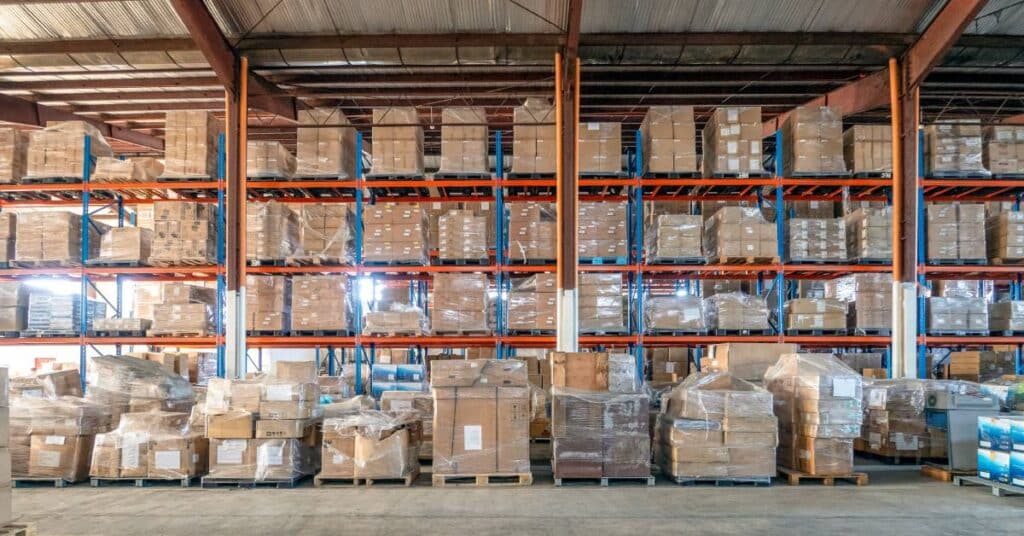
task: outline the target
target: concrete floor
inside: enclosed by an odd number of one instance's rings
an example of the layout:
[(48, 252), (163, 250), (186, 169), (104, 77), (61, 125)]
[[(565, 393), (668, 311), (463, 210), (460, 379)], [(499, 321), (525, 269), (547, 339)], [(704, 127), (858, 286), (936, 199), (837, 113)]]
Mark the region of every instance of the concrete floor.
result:
[(550, 475), (538, 477), (530, 488), (431, 488), (424, 477), (412, 488), (387, 487), (314, 489), (307, 484), (298, 489), (214, 490), (162, 488), (91, 488), (83, 485), (61, 490), (38, 488), (14, 490), (15, 515), (37, 523), (41, 535), (157, 535), (234, 534), (240, 535), (417, 534), (483, 535), (488, 534), (633, 534), (829, 534), (841, 529), (853, 534), (1021, 534), (1024, 523), (1024, 497), (993, 497), (987, 488), (962, 488), (923, 479), (913, 472), (872, 472), (872, 484), (859, 488), (849, 485), (826, 488), (817, 485), (792, 487), (780, 483), (770, 488), (679, 487), (660, 480), (655, 488), (631, 486), (553, 488)]

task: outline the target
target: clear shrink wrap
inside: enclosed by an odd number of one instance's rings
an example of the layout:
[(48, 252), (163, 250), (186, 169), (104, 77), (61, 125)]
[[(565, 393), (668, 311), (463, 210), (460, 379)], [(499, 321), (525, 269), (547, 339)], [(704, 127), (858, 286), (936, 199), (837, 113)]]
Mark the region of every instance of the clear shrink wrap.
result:
[[(333, 403), (322, 404), (323, 412), (324, 420), (342, 417), (365, 410), (371, 410), (376, 409), (377, 405), (375, 400), (371, 397), (364, 395), (359, 395), (345, 398), (339, 397)], [(324, 395), (328, 393), (327, 389), (321, 380), (321, 391)], [(340, 376), (330, 376), (334, 380), (341, 378)], [(321, 379), (326, 378), (321, 375)]]
[(318, 476), (322, 478), (359, 479), (392, 479), (409, 477), (419, 472), (418, 452), (422, 435), (420, 417), (413, 411), (381, 411), (369, 409), (355, 412), (341, 417), (326, 419), (323, 424), (322, 467)]
[(246, 157), (246, 173), (248, 178), (279, 178), (288, 179), (294, 175), (296, 167), (295, 157), (279, 141), (251, 140), (247, 142)]
[(223, 131), (223, 125), (210, 111), (170, 111), (166, 113), (165, 129), (165, 159), (163, 176), (170, 178), (213, 178), (217, 176), (218, 135)]
[(779, 256), (776, 225), (766, 221), (760, 209), (755, 207), (738, 207), (728, 206), (721, 208), (705, 222), (704, 237), (704, 252), (710, 258), (727, 259), (731, 257), (762, 257), (775, 258)]
[(289, 206), (274, 201), (265, 203), (249, 202), (246, 207), (246, 253), (247, 259), (260, 261), (267, 260), (281, 260), (298, 254), (301, 250), (301, 243), (299, 231), (299, 217)]
[(844, 158), (843, 137), (841, 112), (836, 108), (825, 106), (802, 106), (794, 109), (786, 118), (782, 126), (782, 144), (783, 172), (786, 177), (812, 174), (819, 175), (841, 175), (847, 172)]
[(580, 259), (609, 259), (624, 258), (628, 255), (627, 224), (627, 204), (623, 202), (581, 202), (579, 206), (578, 235), (578, 251)]
[(247, 275), (245, 300), (246, 304), (245, 327), (246, 331), (261, 332), (280, 332), (286, 330), (290, 324), (290, 317), (291, 291), (290, 279), (282, 276), (252, 275)]
[(428, 223), (425, 212), (419, 203), (381, 203), (364, 207), (363, 214), (364, 244), (363, 258), (365, 262), (377, 264), (405, 264), (416, 263), (425, 265), (429, 262), (427, 245)]
[(580, 174), (617, 174), (622, 172), (622, 124), (609, 122), (588, 122), (578, 124), (578, 165)]
[(131, 182), (151, 183), (156, 181), (157, 177), (163, 174), (164, 166), (159, 159), (148, 157), (121, 158), (111, 157), (99, 157), (96, 162), (95, 169), (90, 181), (99, 183), (114, 182), (120, 183)]
[(153, 232), (149, 229), (134, 227), (113, 227), (106, 231), (100, 238), (99, 255), (90, 260), (97, 262), (129, 262), (143, 264), (147, 263), (152, 252)]
[(433, 291), (430, 312), (430, 325), (434, 333), (450, 333), (461, 334), (490, 332), (491, 303), (488, 297), (489, 281), (487, 274), (461, 273), (438, 273), (433, 275)]
[(623, 273), (580, 273), (578, 291), (579, 297), (579, 330), (584, 333), (617, 332), (625, 330), (627, 321), (625, 312), (626, 300), (623, 290)]
[(115, 417), (128, 412), (136, 413), (155, 410), (188, 413), (194, 402), (194, 393), (188, 379), (156, 362), (125, 356), (106, 355), (91, 358), (87, 372), (87, 381), (86, 400), (108, 407)]
[(208, 441), (190, 428), (190, 413), (152, 412), (122, 414), (117, 428), (110, 432), (97, 435), (91, 457), (90, 476), (96, 478), (139, 478), (177, 480), (205, 474), (208, 455)]
[(304, 203), (298, 213), (301, 221), (301, 251), (303, 256), (318, 260), (323, 264), (351, 264), (353, 260), (353, 213), (345, 203)]
[(696, 133), (693, 106), (650, 106), (640, 126), (644, 173), (657, 174), (692, 174), (698, 171), (696, 144)]
[(441, 158), (438, 174), (486, 174), (490, 168), (488, 154), (489, 141), (486, 110), (481, 107), (454, 107), (442, 109), (441, 146)]
[(958, 332), (987, 332), (989, 328), (989, 310), (985, 298), (967, 297), (940, 297), (934, 296), (927, 299), (928, 312), (927, 327), (929, 333)]
[(349, 280), (345, 274), (326, 274), (324, 275), (297, 275), (292, 277), (290, 312), (290, 328), (293, 332), (314, 331), (350, 331), (351, 327), (352, 306), (349, 296)]
[(422, 175), (424, 171), (424, 133), (415, 107), (373, 108), (371, 135), (372, 141), (372, 175), (402, 175), (413, 176)]
[(486, 215), (478, 215), (476, 211), (465, 209), (452, 209), (438, 216), (438, 259), (443, 260), (488, 260), (488, 224)]
[(927, 218), (927, 235), (926, 250), (928, 262), (956, 260), (984, 260), (987, 256), (985, 205), (980, 203), (957, 203), (929, 203), (926, 210)]
[(289, 480), (316, 473), (320, 466), (319, 450), (310, 438), (264, 438), (260, 439), (209, 439), (210, 460), (209, 465), (209, 476), (214, 478), (254, 480), (258, 481), (279, 480)]
[(991, 125), (984, 127), (983, 133), (984, 146), (983, 159), (983, 164), (994, 176), (1009, 175), (1016, 175), (1024, 172), (1024, 126), (1016, 125)]
[(785, 330), (844, 330), (847, 326), (847, 303), (841, 300), (833, 298), (796, 298), (786, 301), (784, 306), (785, 320)]
[(1024, 212), (1001, 212), (990, 216), (987, 221), (986, 228), (987, 258), (992, 259), (998, 259), (1000, 263), (1007, 261), (1016, 261), (1024, 258)]
[[(428, 458), (432, 455), (433, 443), (433, 421), (434, 413), (433, 398), (430, 392), (402, 391), (384, 391), (380, 398), (380, 410), (388, 412), (412, 412), (418, 417), (422, 433), (422, 440), (420, 444), (419, 458)], [(534, 414), (538, 409), (543, 413), (544, 405), (534, 403)], [(538, 395), (534, 394), (533, 399), (536, 403)]]
[(985, 381), (980, 386), (982, 393), (995, 398), (999, 401), (1001, 408), (1005, 411), (1024, 411), (1024, 376), (1012, 375), (1003, 375), (1003, 376)]
[(853, 274), (827, 281), (825, 285), (825, 297), (842, 300), (848, 304), (848, 326), (860, 330), (870, 330), (887, 329), (891, 328), (892, 312), (892, 274), (868, 274)]
[(20, 331), (26, 329), (28, 300), (28, 288), (19, 281), (13, 280), (0, 281), (0, 331)]
[(217, 210), (214, 204), (172, 200), (155, 202), (153, 206), (154, 228), (154, 237), (152, 245), (151, 261), (160, 265), (172, 265), (187, 264), (191, 265), (215, 263), (216, 256)]
[(1018, 300), (1007, 300), (989, 304), (989, 328), (993, 331), (1010, 331), (1015, 332), (1024, 331), (1024, 301)]
[(27, 153), (29, 142), (28, 132), (9, 127), (0, 129), (0, 184), (18, 184), (25, 175), (27, 170)]
[(412, 304), (392, 303), (387, 309), (371, 310), (364, 313), (362, 330), (364, 334), (377, 334), (381, 335), (398, 334), (421, 334), (428, 333), (430, 329), (428, 317), (421, 308)]
[(770, 329), (769, 312), (766, 299), (760, 296), (754, 296), (741, 292), (727, 292), (713, 295), (705, 300), (705, 307), (708, 329), (725, 330), (765, 330)]
[(786, 222), (787, 239), (786, 243), (789, 259), (795, 261), (812, 261), (841, 262), (847, 260), (847, 237), (845, 221), (840, 218), (788, 218)]
[(703, 331), (707, 329), (706, 317), (704, 300), (697, 296), (687, 295), (681, 296), (677, 295), (657, 296), (648, 295), (645, 299), (644, 320), (644, 327), (652, 332), (695, 331)]
[(556, 313), (557, 291), (555, 273), (542, 273), (524, 278), (513, 279), (511, 291), (508, 300), (508, 328), (512, 331), (534, 332), (539, 331), (554, 331), (556, 327)]
[(870, 174), (875, 175), (888, 174), (892, 173), (892, 129), (890, 125), (882, 124), (878, 125), (853, 125), (843, 133), (843, 144), (846, 167), (850, 171), (857, 174)]
[(715, 175), (746, 175), (763, 172), (762, 161), (762, 136), (761, 109), (757, 107), (721, 107), (715, 109), (702, 131), (703, 169), (706, 176)]
[(978, 122), (964, 122), (960, 123), (942, 123), (924, 126), (924, 169), (927, 176), (935, 176), (939, 174), (950, 174), (954, 175), (972, 173), (988, 173), (984, 166), (983, 158), (982, 127)]
[[(49, 121), (44, 129), (30, 132), (25, 178), (64, 178), (83, 179), (86, 158), (108, 156), (112, 156), (112, 151), (102, 133), (93, 125), (84, 121)], [(90, 143), (90, 155), (85, 155), (85, 141), (88, 136)]]
[(28, 376), (10, 378), (10, 395), (12, 399), (21, 397), (55, 399), (64, 396), (81, 397), (81, 378), (77, 369), (64, 370), (38, 373)]
[(554, 260), (556, 256), (556, 212), (552, 203), (527, 201), (529, 202), (508, 202), (509, 222), (508, 233), (509, 247), (508, 256), (511, 261), (519, 263), (536, 260)]
[[(59, 262), (69, 264), (81, 262), (82, 220), (80, 215), (64, 211), (40, 211), (18, 213), (15, 235), (15, 259), (20, 262)], [(89, 227), (89, 249), (87, 259), (98, 255), (100, 244), (100, 234), (109, 227), (105, 224), (93, 220)]]
[(846, 245), (847, 253), (850, 259), (888, 260), (892, 258), (892, 215), (891, 206), (882, 208), (860, 208), (850, 213), (845, 216), (846, 236)]
[(678, 259), (703, 258), (703, 219), (701, 215), (678, 214), (662, 214), (654, 217), (652, 222), (648, 225), (645, 231), (645, 246), (648, 263), (659, 262), (668, 262)]
[(86, 300), (85, 311), (83, 311), (80, 296), (76, 294), (52, 294), (43, 290), (33, 290), (29, 295), (28, 301), (26, 326), (28, 330), (71, 332), (78, 334), (81, 330), (83, 317), (85, 317), (85, 326), (86, 330), (94, 329), (94, 321), (99, 318), (104, 318), (106, 313), (106, 303), (95, 300)]
[(15, 477), (59, 478), (71, 482), (78, 482), (88, 477), (92, 449), (95, 435), (109, 431), (113, 427), (110, 410), (105, 407), (80, 398), (70, 396), (54, 398), (18, 397), (11, 400), (10, 415), (10, 434), (11, 474)]
[(527, 98), (522, 106), (516, 107), (513, 112), (513, 148), (511, 172), (515, 174), (542, 175), (553, 175), (556, 170), (556, 150), (557, 138), (555, 126), (555, 108), (544, 98)]
[(551, 394), (553, 451), (552, 468), (555, 478), (645, 477), (650, 476), (650, 396), (645, 392), (601, 392), (560, 387), (554, 387)]
[(15, 259), (17, 228), (17, 215), (9, 211), (5, 211), (0, 214), (0, 262), (9, 262)]
[(355, 177), (356, 157), (355, 150), (357, 129), (340, 125), (350, 125), (349, 120), (339, 108), (313, 108), (299, 111), (298, 118), (301, 128), (297, 128), (296, 161), (295, 175), (301, 177), (351, 179)]

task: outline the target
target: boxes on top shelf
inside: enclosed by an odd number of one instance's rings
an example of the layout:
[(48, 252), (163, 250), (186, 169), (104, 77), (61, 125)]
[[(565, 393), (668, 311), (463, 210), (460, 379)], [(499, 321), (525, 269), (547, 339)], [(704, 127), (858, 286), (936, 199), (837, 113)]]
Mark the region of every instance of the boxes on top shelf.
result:
[(0, 184), (15, 184), (21, 181), (27, 171), (27, 154), (29, 143), (29, 137), (28, 132), (9, 127), (0, 128)]
[(556, 170), (556, 145), (558, 141), (555, 129), (555, 108), (544, 98), (527, 98), (523, 105), (515, 108), (513, 112), (513, 151), (511, 173), (516, 174), (552, 176)]
[(762, 134), (761, 111), (760, 107), (717, 107), (702, 131), (703, 167), (706, 175), (717, 174), (726, 174), (731, 175), (757, 173), (763, 172), (762, 161)]
[(579, 173), (584, 175), (589, 174), (616, 174), (622, 172), (622, 146), (621, 123), (602, 123), (590, 122), (588, 123), (580, 123), (578, 127)]
[(248, 178), (290, 178), (294, 175), (296, 168), (296, 158), (279, 141), (251, 140), (247, 142), (246, 157), (246, 174)]
[(991, 125), (985, 127), (983, 133), (984, 141), (983, 164), (993, 175), (1014, 175), (1024, 173), (1024, 126), (1012, 125)]
[(417, 111), (414, 107), (373, 108), (373, 125), (371, 129), (372, 143), (372, 163), (371, 172), (375, 175), (404, 175), (415, 176), (422, 175), (424, 171), (424, 134)]
[(163, 176), (170, 178), (212, 178), (217, 176), (218, 137), (224, 126), (212, 113), (205, 111), (170, 111), (166, 113), (165, 150), (165, 162)]
[(296, 163), (295, 175), (301, 177), (313, 177), (351, 179), (355, 177), (356, 159), (356, 129), (337, 125), (350, 125), (347, 117), (339, 108), (312, 108), (298, 111), (298, 119), (303, 128), (297, 128)]
[[(103, 136), (95, 126), (84, 121), (49, 121), (44, 129), (30, 132), (25, 178), (63, 178), (82, 179), (86, 157), (112, 156), (112, 150)], [(84, 155), (86, 137), (90, 138), (90, 155)]]
[(978, 122), (962, 122), (958, 123), (941, 123), (924, 126), (924, 168), (926, 175), (945, 174), (987, 174), (983, 161), (982, 128)]
[(788, 177), (813, 174), (828, 175), (842, 175), (847, 171), (844, 159), (842, 123), (841, 113), (836, 109), (826, 106), (796, 107), (786, 118), (782, 126), (783, 134), (782, 154), (784, 175)]
[(693, 106), (653, 106), (648, 109), (640, 128), (643, 153), (643, 172), (654, 174), (662, 173), (673, 174), (685, 174), (698, 172), (696, 145), (696, 134)]
[(846, 168), (856, 174), (886, 174), (892, 172), (892, 128), (889, 124), (871, 125), (852, 125), (843, 134), (843, 143)]
[(439, 173), (463, 173), (482, 174), (487, 173), (490, 168), (488, 154), (489, 143), (486, 110), (481, 107), (454, 107), (442, 109), (441, 146), (441, 156)]

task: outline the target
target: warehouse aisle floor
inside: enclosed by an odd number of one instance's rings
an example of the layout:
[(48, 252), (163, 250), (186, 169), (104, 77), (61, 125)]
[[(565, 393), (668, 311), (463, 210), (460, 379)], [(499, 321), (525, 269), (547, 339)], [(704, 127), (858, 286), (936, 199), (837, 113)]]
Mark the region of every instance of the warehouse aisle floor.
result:
[(660, 481), (655, 488), (630, 486), (553, 488), (550, 477), (541, 476), (531, 488), (432, 489), (424, 478), (412, 489), (389, 487), (274, 490), (212, 490), (161, 488), (91, 488), (83, 485), (63, 490), (40, 488), (14, 490), (15, 514), (38, 523), (41, 535), (181, 535), (212, 534), (263, 535), (390, 534), (580, 534), (677, 534), (690, 531), (704, 534), (769, 533), (801, 534), (846, 528), (854, 534), (1018, 534), (1024, 521), (1024, 497), (994, 498), (986, 488), (960, 488), (920, 478), (915, 472), (873, 473), (871, 486), (859, 488), (848, 485), (832, 488), (777, 485), (770, 488), (682, 488)]

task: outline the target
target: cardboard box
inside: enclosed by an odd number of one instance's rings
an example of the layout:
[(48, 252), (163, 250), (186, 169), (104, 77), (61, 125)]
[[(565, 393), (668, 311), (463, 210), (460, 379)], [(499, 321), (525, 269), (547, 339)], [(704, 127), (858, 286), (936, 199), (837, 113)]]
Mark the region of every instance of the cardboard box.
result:
[(578, 128), (579, 171), (583, 174), (592, 173), (618, 173), (622, 171), (622, 146), (621, 123), (591, 123), (579, 123)]
[(761, 120), (761, 111), (759, 107), (721, 107), (715, 109), (702, 131), (703, 165), (705, 175), (712, 174), (746, 175), (763, 172), (761, 138), (762, 133)]
[(433, 275), (433, 293), (430, 314), (431, 326), (434, 333), (485, 333), (490, 331), (489, 318), (491, 308), (488, 297), (489, 281), (487, 274), (455, 273), (439, 273)]
[(422, 175), (424, 170), (423, 155), (424, 140), (423, 131), (417, 111), (414, 107), (373, 108), (371, 136), (374, 141), (372, 155), (372, 175)]
[(292, 275), (290, 313), (291, 331), (348, 331), (350, 326), (351, 306), (349, 299), (349, 285), (347, 275)]
[(822, 175), (843, 174), (847, 171), (844, 156), (841, 110), (826, 106), (802, 106), (794, 109), (786, 118), (782, 126), (782, 152), (784, 176), (790, 177), (802, 174), (817, 174)]
[(643, 147), (643, 166), (645, 173), (677, 173), (684, 174), (697, 172), (696, 131), (692, 106), (653, 106), (648, 109), (640, 128)]
[(489, 140), (486, 110), (481, 107), (457, 107), (453, 108), (444, 108), (442, 112), (440, 173), (486, 173), (490, 168), (488, 154)]
[[(82, 179), (84, 173), (86, 157), (113, 156), (112, 151), (104, 137), (95, 126), (84, 121), (48, 121), (44, 129), (30, 132), (29, 137), (25, 177), (40, 178), (65, 178)], [(84, 155), (86, 136), (90, 137), (90, 155)]]
[(27, 170), (27, 154), (29, 142), (29, 133), (13, 128), (1, 128), (0, 133), (0, 184), (15, 184), (21, 181)]
[(295, 175), (301, 177), (351, 179), (355, 177), (355, 161), (356, 129), (343, 125), (351, 125), (347, 117), (339, 108), (311, 108), (297, 111), (299, 124), (305, 127), (297, 129), (296, 158), (296, 166)]
[(434, 419), (433, 470), (436, 474), (520, 473), (529, 471), (529, 425), (531, 418), (529, 390), (525, 387), (433, 387), (435, 413)]
[(780, 356), (796, 352), (798, 345), (790, 344), (760, 343), (725, 343), (710, 345), (709, 352), (713, 370), (727, 371), (737, 378), (749, 381), (762, 381), (766, 370), (779, 360)]
[(857, 173), (885, 174), (892, 172), (892, 130), (890, 125), (853, 125), (843, 133), (843, 145), (845, 162), (848, 170)]
[(88, 477), (94, 436), (90, 435), (75, 436), (32, 434), (31, 439), (28, 472), (29, 476), (52, 478), (59, 478), (72, 482), (78, 482)]
[(608, 353), (603, 352), (585, 353), (553, 352), (549, 355), (552, 373), (552, 387), (593, 391), (607, 391), (609, 384), (608, 374), (609, 370)]
[(206, 437), (213, 439), (248, 439), (254, 437), (254, 429), (255, 417), (251, 412), (239, 410), (240, 411), (229, 411), (222, 413), (215, 413), (207, 415), (206, 428)]
[(924, 168), (927, 177), (937, 173), (958, 173), (985, 172), (983, 161), (983, 150), (981, 126), (976, 123), (959, 122), (961, 123), (940, 123), (924, 126)]
[(256, 447), (254, 439), (209, 439), (209, 476), (215, 478), (230, 478), (249, 479), (256, 478)]
[(558, 141), (555, 129), (555, 109), (544, 98), (527, 98), (523, 105), (515, 108), (513, 112), (513, 138), (512, 173), (533, 174), (554, 174), (556, 170), (556, 145)]

